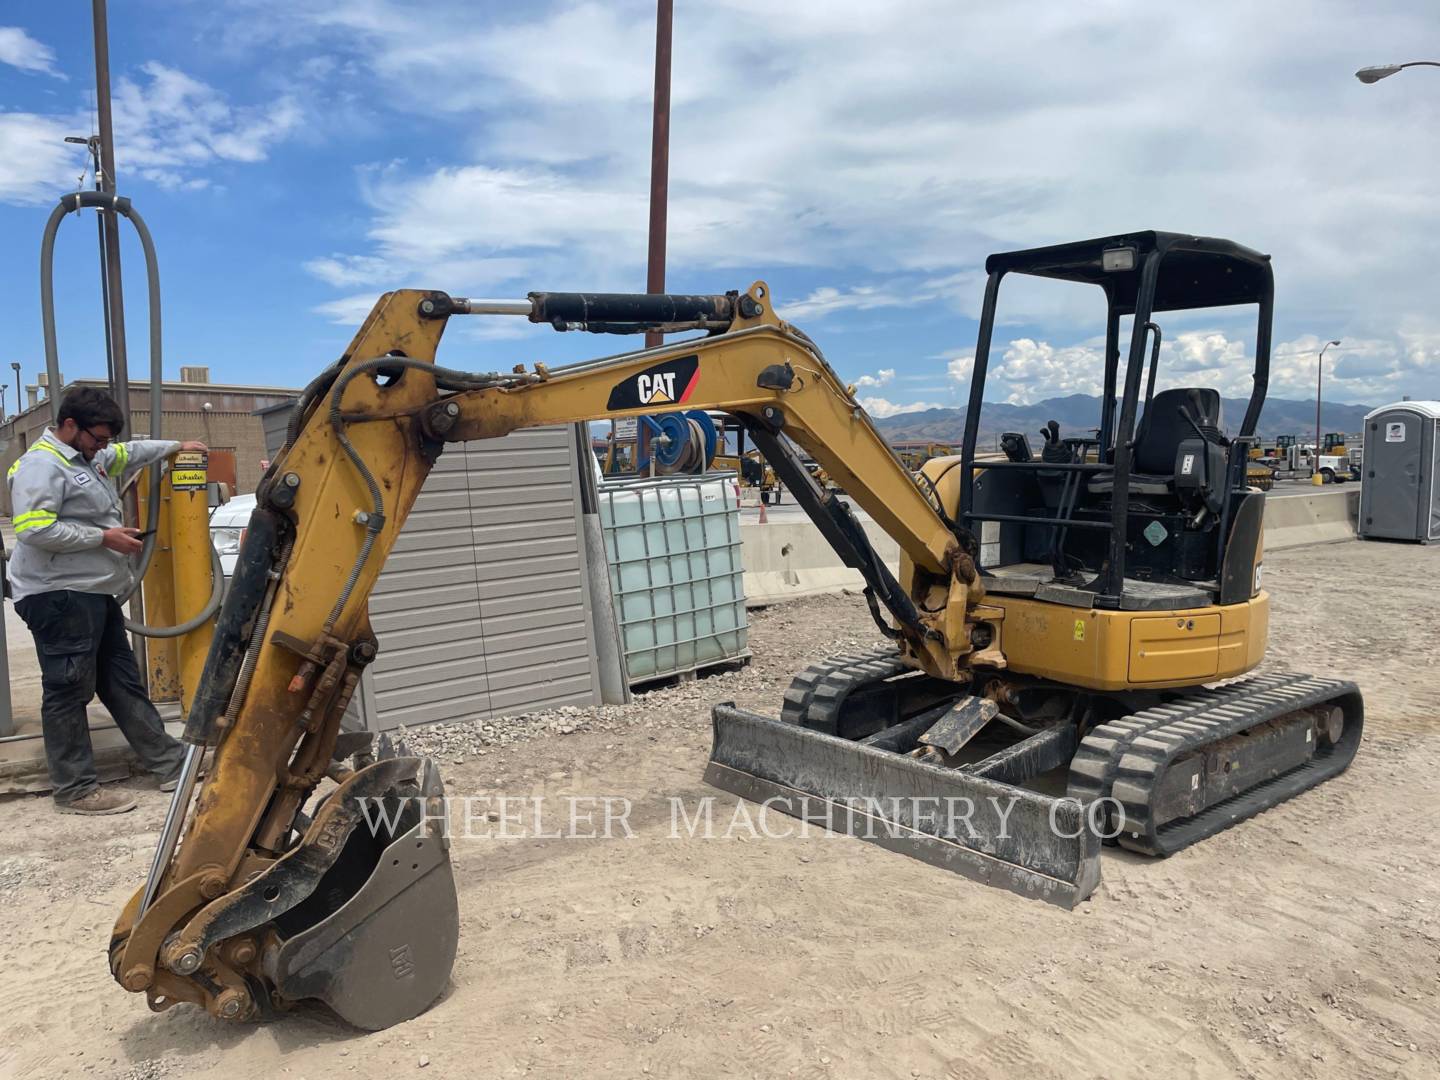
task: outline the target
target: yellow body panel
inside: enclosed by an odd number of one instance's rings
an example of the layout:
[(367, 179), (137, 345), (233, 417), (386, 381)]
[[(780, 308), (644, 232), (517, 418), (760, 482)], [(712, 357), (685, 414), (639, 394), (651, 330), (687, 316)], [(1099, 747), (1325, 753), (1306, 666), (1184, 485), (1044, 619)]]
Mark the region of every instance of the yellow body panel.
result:
[[(1026, 598), (987, 593), (973, 615), (980, 622), (993, 611), (997, 643), (1010, 671), (1100, 691), (1179, 688), (1236, 677), (1256, 667), (1264, 657), (1268, 628), (1268, 594), (1260, 590), (1247, 603), (1166, 611), (1130, 611), (1078, 608)], [(930, 478), (947, 515), (958, 513), (961, 471), (958, 457), (931, 459), (920, 471)], [(902, 549), (899, 580), (908, 589), (913, 567)]]
[(1246, 603), (1163, 612), (1074, 608), (1027, 598), (988, 594), (983, 608), (1001, 610), (999, 644), (1011, 671), (1101, 691), (1186, 687), (1238, 676), (1255, 667), (1263, 659), (1268, 626), (1268, 594), (1263, 591)]

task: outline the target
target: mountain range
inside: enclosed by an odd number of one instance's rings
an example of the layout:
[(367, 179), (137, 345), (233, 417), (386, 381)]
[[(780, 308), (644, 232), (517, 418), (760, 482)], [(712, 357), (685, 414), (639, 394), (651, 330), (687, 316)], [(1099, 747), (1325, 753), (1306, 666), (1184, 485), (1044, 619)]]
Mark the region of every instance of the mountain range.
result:
[[(1098, 426), (1101, 408), (1099, 396), (1076, 394), (1025, 405), (985, 402), (981, 415), (980, 444), (984, 448), (1003, 432), (1018, 431), (1030, 435), (1032, 446), (1038, 446), (1038, 431), (1048, 420), (1057, 420), (1063, 434), (1087, 434)], [(924, 440), (957, 444), (963, 439), (966, 408), (939, 408), (906, 413), (875, 420), (878, 429), (889, 441)], [(1266, 437), (1287, 433), (1314, 438), (1315, 401), (1267, 398), (1259, 421), (1258, 433)], [(1322, 432), (1361, 432), (1363, 417), (1373, 406), (1324, 402), (1322, 409)], [(1235, 434), (1248, 403), (1247, 399), (1223, 399), (1222, 412), (1226, 433)]]

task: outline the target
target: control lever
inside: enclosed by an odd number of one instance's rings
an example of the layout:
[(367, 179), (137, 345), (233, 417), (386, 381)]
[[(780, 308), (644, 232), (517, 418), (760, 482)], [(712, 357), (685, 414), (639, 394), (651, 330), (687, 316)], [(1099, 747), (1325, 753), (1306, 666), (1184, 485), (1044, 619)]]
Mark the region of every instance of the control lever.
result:
[(1198, 393), (1192, 389), (1187, 396), (1189, 402), (1188, 406), (1182, 406), (1177, 409), (1177, 413), (1192, 427), (1202, 443), (1214, 442), (1223, 448), (1229, 449), (1231, 442), (1221, 434), (1217, 432), (1213, 440), (1207, 437), (1201, 427), (1197, 418), (1200, 414), (1200, 409), (1198, 403)]

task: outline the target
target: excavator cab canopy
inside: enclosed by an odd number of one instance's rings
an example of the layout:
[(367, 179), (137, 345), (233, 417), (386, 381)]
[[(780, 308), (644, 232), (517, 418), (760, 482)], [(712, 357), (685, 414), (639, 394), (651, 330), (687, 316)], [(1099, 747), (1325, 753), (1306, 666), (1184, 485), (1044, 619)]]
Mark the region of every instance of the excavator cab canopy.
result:
[[(1028, 529), (1027, 549), (1033, 551), (1036, 530), (1047, 539), (1054, 580), (1083, 581), (1083, 592), (1101, 606), (1135, 607), (1150, 582), (1195, 583), (1211, 595), (1187, 598), (1234, 602), (1248, 593), (1254, 570), (1226, 560), (1245, 483), (1243, 467), (1264, 400), (1268, 378), (1274, 281), (1268, 256), (1229, 240), (1158, 231), (1141, 231), (989, 256), (962, 455), (961, 515), (968, 525), (992, 521), (1010, 530)], [(1007, 463), (975, 463), (987, 374), (1001, 282), (1013, 273), (1099, 287), (1105, 299), (1105, 344), (1101, 413), (1092, 437), (1062, 437), (1056, 421), (1047, 425), (1045, 450), (1037, 462), (1020, 435), (1006, 435)], [(1252, 392), (1234, 442), (1224, 434), (1219, 392), (1211, 387), (1178, 387), (1155, 392), (1163, 334), (1157, 313), (1250, 304), (1257, 306)], [(985, 469), (1022, 471), (1033, 477), (989, 484), (992, 490), (977, 503), (975, 475)], [(1132, 319), (1122, 367), (1121, 321)], [(1243, 541), (1247, 542), (1258, 504), (1246, 511)], [(1157, 602), (1182, 607), (1182, 597), (1164, 595)], [(1005, 485), (1011, 496), (998, 500), (992, 489)], [(1137, 575), (1127, 587), (1127, 560)]]
[(1163, 261), (1163, 274), (1158, 277), (1147, 307), (1154, 312), (1266, 302), (1274, 289), (1269, 256), (1228, 240), (1162, 232), (1152, 230), (991, 255), (985, 264), (988, 275), (1017, 273), (1101, 286), (1119, 314), (1134, 314), (1142, 297), (1144, 270), (1152, 258)]

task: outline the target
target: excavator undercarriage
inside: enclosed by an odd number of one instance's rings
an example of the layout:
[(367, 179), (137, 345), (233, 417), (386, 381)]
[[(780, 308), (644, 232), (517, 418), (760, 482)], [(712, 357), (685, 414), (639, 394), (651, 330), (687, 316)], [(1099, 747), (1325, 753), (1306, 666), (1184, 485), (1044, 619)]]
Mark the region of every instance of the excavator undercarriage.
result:
[(706, 782), (805, 820), (890, 846), (980, 881), (1069, 908), (1088, 897), (1100, 880), (1100, 845), (1109, 842), (1146, 855), (1169, 855), (1343, 772), (1358, 750), (1363, 724), (1363, 705), (1354, 683), (1280, 673), (1190, 692), (1091, 694), (1041, 680), (991, 678), (977, 698), (908, 668), (895, 649), (837, 656), (812, 665), (792, 681), (778, 722), (722, 704), (714, 712), (714, 746)]
[[(777, 720), (717, 704), (707, 780), (717, 787), (983, 881), (1069, 908), (1096, 889), (1103, 841), (1164, 856), (1341, 772), (1358, 749), (1364, 712), (1354, 684), (1299, 675), (1246, 676), (1264, 659), (1269, 598), (1261, 588), (1263, 498), (1243, 475), (1268, 371), (1271, 282), (1268, 258), (1225, 241), (1151, 232), (991, 257), (962, 455), (929, 460), (913, 478), (808, 337), (776, 316), (766, 284), (719, 296), (532, 293), (521, 301), (473, 300), (414, 290), (385, 294), (346, 350), (300, 397), (283, 450), (266, 473), (186, 719), (187, 756), (148, 878), (117, 919), (109, 953), (114, 978), (158, 1009), (190, 1001), (227, 1020), (261, 1019), (315, 998), (358, 1027), (382, 1028), (421, 1013), (444, 991), (456, 953), (458, 922), (443, 786), (433, 762), (344, 727), (353, 692), (380, 645), (368, 624), (367, 598), (428, 472), (448, 443), (502, 436), (520, 428), (702, 408), (734, 416), (844, 564), (856, 571), (885, 649), (830, 658), (795, 676)], [(1018, 432), (1004, 435), (1005, 461), (976, 457), (979, 418), (999, 280), (1014, 272), (1100, 285), (1108, 307), (1103, 414), (1094, 436), (1065, 436), (1051, 423), (1038, 457)], [(1156, 387), (1161, 311), (1244, 303), (1260, 308), (1254, 395), (1235, 439), (1225, 436), (1215, 390)], [(700, 331), (702, 336), (563, 367), (480, 374), (437, 366), (435, 354), (449, 318), (515, 314), (571, 332)], [(897, 572), (877, 554), (866, 525), (893, 537), (902, 551)], [(1133, 319), (1128, 362), (1120, 365), (1120, 318)], [(816, 485), (806, 463), (812, 459), (847, 497)]]

